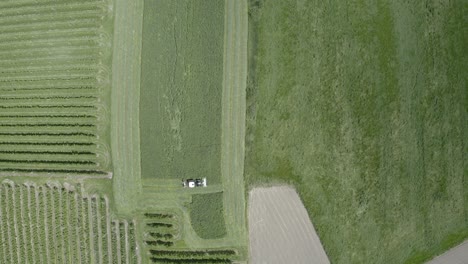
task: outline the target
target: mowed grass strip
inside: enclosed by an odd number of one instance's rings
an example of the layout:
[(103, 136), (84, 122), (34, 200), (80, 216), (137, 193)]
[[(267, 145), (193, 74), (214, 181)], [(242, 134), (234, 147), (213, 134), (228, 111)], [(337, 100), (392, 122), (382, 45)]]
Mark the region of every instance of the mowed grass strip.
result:
[(251, 62), (248, 92), (248, 120), (246, 176), (249, 186), (262, 185), (275, 182), (286, 182), (295, 185), (317, 230), (332, 263), (419, 263), (468, 237), (468, 196), (466, 181), (467, 125), (467, 105), (466, 72), (468, 57), (466, 46), (468, 36), (458, 32), (466, 25), (466, 4), (462, 1), (441, 2), (427, 1), (379, 1), (373, 2), (349, 1), (251, 1)]
[(220, 183), (221, 107), (223, 66), (224, 0), (169, 1), (159, 1), (146, 0), (144, 6), (140, 114), (141, 156), (142, 177), (147, 178), (173, 179), (197, 177), (206, 177), (209, 184)]

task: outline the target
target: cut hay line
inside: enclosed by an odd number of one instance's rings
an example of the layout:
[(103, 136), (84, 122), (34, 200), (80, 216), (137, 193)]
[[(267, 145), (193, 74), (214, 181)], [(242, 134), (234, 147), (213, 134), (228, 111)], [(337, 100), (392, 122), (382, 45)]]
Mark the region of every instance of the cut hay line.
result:
[(45, 108), (81, 108), (92, 109), (96, 109), (98, 108), (94, 105), (12, 105), (10, 106), (0, 105), (0, 108), (3, 109), (29, 109), (40, 108), (38, 109)]
[(122, 252), (121, 243), (120, 238), (121, 240), (120, 229), (120, 225), (118, 221), (113, 221), (114, 233), (115, 233), (116, 243), (116, 251), (115, 253), (117, 257), (117, 261), (118, 263), (122, 263), (121, 252)]
[(19, 83), (24, 82), (29, 82), (48, 81), (69, 81), (73, 80), (76, 81), (76, 80), (80, 81), (91, 80), (95, 80), (95, 76), (88, 75), (90, 76), (78, 75), (67, 76), (65, 75), (57, 75), (55, 76), (31, 76), (28, 78), (21, 79), (17, 78), (4, 78), (0, 79), (0, 83), (4, 83), (19, 82)]
[(11, 262), (12, 261), (13, 251), (12, 253), (13, 248), (11, 242), (11, 238), (10, 221), (8, 204), (9, 202), (8, 196), (8, 192), (7, 188), (5, 184), (0, 185), (1, 190), (0, 195), (1, 200), (0, 201), (0, 205), (5, 209), (2, 214), (2, 218), (1, 220), (7, 222), (3, 224), (2, 225), (2, 229), (6, 229), (6, 231), (2, 232), (3, 237), (5, 241), (6, 242), (2, 245), (5, 245), (5, 263)]
[(54, 21), (31, 23), (12, 24), (6, 25), (1, 25), (0, 30), (0, 34), (10, 33), (17, 32), (25, 32), (26, 34), (29, 32), (35, 32), (39, 30), (65, 29), (70, 28), (70, 29), (86, 27), (88, 28), (92, 28), (97, 31), (99, 30), (100, 18), (83, 18), (79, 19), (72, 19), (68, 21)]
[(29, 255), (27, 250), (28, 244), (24, 242), (29, 241), (26, 235), (26, 229), (28, 228), (25, 228), (26, 223), (28, 223), (25, 219), (25, 210), (24, 201), (23, 186), (18, 186), (19, 192), (19, 197), (17, 197), (17, 201), (19, 201), (19, 224), (18, 224), (21, 230), (20, 233), (22, 233), (22, 239), (23, 243), (22, 244), (23, 248), (23, 252), (21, 253), (24, 257), (24, 262), (26, 263), (30, 263), (30, 260), (28, 259)]
[(43, 186), (40, 187), (41, 192), (43, 209), (42, 211), (43, 215), (43, 223), (44, 231), (45, 237), (44, 235), (45, 241), (45, 258), (47, 263), (51, 263), (50, 251), (51, 245), (50, 247), (49, 231), (49, 227), (47, 214), (49, 206), (48, 205), (47, 198), (47, 194), (46, 190), (48, 190)]
[[(79, 99), (98, 99), (98, 97), (96, 96), (58, 96), (38, 97), (4, 97), (0, 96), (0, 101), (5, 100), (43, 100), (62, 99), (68, 100)], [(1, 115), (0, 118), (2, 117)]]
[[(11, 2), (0, 2), (0, 8), (23, 8), (27, 7), (44, 6), (53, 7), (57, 5), (63, 5), (68, 3), (73, 3), (73, 1), (48, 1), (40, 2), (42, 1), (37, 2), (31, 1), (25, 1), (17, 0), (19, 1)], [(101, 4), (106, 2), (103, 0), (80, 0), (80, 4), (89, 4), (93, 3), (96, 4)]]
[(5, 217), (3, 211), (4, 205), (2, 204), (5, 200), (4, 196), (4, 192), (0, 185), (0, 234), (2, 249), (2, 257), (3, 263), (8, 263), (7, 258), (7, 244), (5, 236), (6, 236), (5, 230)]
[(13, 20), (19, 18), (30, 15), (33, 15), (39, 13), (43, 15), (49, 15), (53, 16), (55, 14), (65, 12), (76, 12), (85, 13), (95, 11), (101, 12), (104, 16), (104, 8), (96, 6), (83, 6), (85, 5), (77, 6), (72, 4), (74, 3), (70, 3), (60, 8), (45, 8), (45, 6), (13, 8), (2, 8), (2, 13), (0, 13), (0, 19), (9, 19)]
[[(7, 67), (7, 65), (15, 65), (23, 63), (31, 63), (31, 65), (38, 65), (42, 63), (45, 64), (68, 65), (70, 64), (70, 61), (75, 61), (80, 64), (85, 62), (94, 63), (98, 63), (98, 58), (97, 60), (95, 54), (81, 54), (68, 54), (67, 55), (61, 54), (54, 54), (53, 58), (50, 54), (35, 54), (34, 58), (30, 58), (26, 57), (22, 58), (0, 58), (0, 64), (3, 67)], [(85, 85), (84, 83), (80, 85)]]
[(100, 244), (101, 237), (99, 233), (99, 221), (97, 213), (98, 209), (97, 210), (96, 196), (91, 196), (88, 200), (90, 213), (89, 211), (89, 213), (91, 229), (90, 228), (91, 233), (92, 249), (92, 258), (94, 259), (94, 263), (101, 263), (100, 256), (101, 245)]
[(10, 151), (0, 150), (0, 154), (35, 154), (54, 155), (91, 155), (95, 156), (97, 154), (96, 153), (89, 151), (20, 151), (14, 150)]
[[(73, 209), (72, 214), (74, 211), (75, 215), (74, 220), (75, 226), (74, 224), (75, 230), (75, 234), (76, 244), (81, 245), (81, 240), (80, 236), (81, 234), (80, 223), (76, 221), (81, 217), (79, 208), (81, 204), (81, 203), (78, 202), (78, 194), (74, 193), (72, 201), (73, 206), (72, 206), (74, 210)], [(81, 246), (74, 246), (75, 257), (76, 263), (82, 263), (82, 255)]]
[(20, 240), (20, 228), (18, 218), (18, 211), (17, 206), (18, 202), (16, 198), (16, 192), (17, 192), (14, 184), (12, 184), (11, 187), (11, 195), (13, 207), (13, 218), (14, 234), (16, 243), (17, 263), (21, 263), (22, 261), (21, 245)]
[(88, 124), (68, 123), (51, 123), (41, 124), (37, 124), (31, 123), (33, 124), (0, 124), (0, 127), (96, 127), (96, 124)]
[[(30, 56), (34, 56), (41, 53), (50, 54), (56, 54), (57, 51), (64, 52), (74, 52), (78, 51), (82, 52), (84, 51), (92, 53), (98, 53), (100, 49), (96, 44), (100, 42), (99, 40), (94, 43), (91, 41), (84, 41), (84, 43), (80, 40), (81, 41), (70, 42), (66, 42), (66, 41), (54, 43), (39, 45), (32, 43), (28, 45), (24, 45), (19, 44), (12, 47), (3, 47), (0, 50), (0, 57), (8, 57), (6, 58), (20, 57), (20, 58), (25, 56), (24, 52), (28, 52)], [(51, 49), (55, 49), (55, 53), (51, 53)]]
[(41, 63), (40, 65), (35, 65), (27, 64), (21, 65), (15, 64), (11, 67), (5, 68), (3, 66), (0, 72), (4, 74), (9, 73), (16, 74), (26, 72), (35, 72), (33, 73), (42, 72), (53, 72), (60, 71), (64, 72), (75, 71), (95, 71), (102, 67), (96, 64), (87, 64), (71, 63), (64, 65), (50, 64), (52, 65), (45, 65)]
[(7, 159), (0, 159), (0, 163), (11, 163), (15, 164), (28, 163), (37, 164), (35, 163), (44, 164), (70, 164), (89, 165), (96, 165), (96, 162), (87, 160), (83, 161), (69, 160), (64, 161), (60, 160), (25, 160)]
[[(0, 113), (0, 118), (16, 118), (14, 119), (23, 118), (91, 118), (95, 119), (98, 118), (94, 115), (1, 115)], [(96, 136), (94, 134), (78, 133), (42, 133), (42, 135), (54, 136), (55, 135), (61, 136), (72, 135), (92, 136)], [(0, 135), (41, 135), (41, 133), (31, 134), (30, 132), (29, 134), (25, 133), (17, 133), (11, 132), (13, 133), (0, 133)]]
[(92, 146), (96, 145), (96, 143), (88, 142), (57, 142), (47, 143), (29, 142), (0, 142), (0, 145), (18, 145), (43, 146)]
[[(21, 38), (3, 39), (0, 45), (0, 49), (10, 48), (18, 46), (35, 46), (40, 47), (42, 46), (47, 47), (51, 46), (56, 43), (61, 44), (68, 42), (66, 41), (77, 42), (93, 43), (96, 45), (103, 40), (101, 36), (100, 38), (100, 33), (96, 31), (97, 32), (76, 32), (80, 34), (76, 34), (75, 32), (70, 32), (69, 34), (65, 34), (48, 36), (30, 36), (26, 35)], [(14, 66), (9, 68), (20, 67), (29, 67), (33, 69), (37, 68), (34, 63), (29, 64), (23, 61), (20, 61), (15, 63), (10, 63)], [(71, 65), (66, 64), (62, 67), (67, 68)], [(34, 62), (33, 57), (31, 61)], [(55, 64), (50, 66), (56, 66)], [(2, 69), (3, 72), (6, 69)]]
[(17, 76), (11, 75), (8, 77), (0, 77), (0, 82), (17, 82), (40, 81), (47, 81), (75, 79), (80, 79), (78, 80), (85, 79), (83, 80), (90, 79), (95, 79), (94, 68), (86, 71), (79, 71), (74, 73), (68, 72), (63, 73), (54, 71), (55, 74), (46, 74), (32, 75), (25, 71), (22, 75)]
[(37, 241), (34, 236), (35, 232), (34, 233), (35, 227), (35, 223), (33, 220), (34, 218), (32, 214), (32, 211), (38, 209), (31, 209), (33, 208), (33, 204), (31, 191), (31, 187), (28, 183), (28, 185), (26, 185), (27, 193), (27, 208), (30, 210), (27, 210), (28, 214), (27, 223), (29, 223), (29, 240), (27, 240), (31, 243), (29, 245), (31, 249), (32, 259), (32, 263), (35, 264), (37, 261), (36, 257), (37, 255), (34, 241)]
[[(126, 221), (122, 223), (121, 223), (120, 227), (121, 231), (121, 235), (123, 233), (123, 240), (120, 240), (124, 242), (123, 245), (125, 249), (123, 252), (123, 255), (122, 259), (125, 259), (125, 263), (130, 263), (130, 249), (128, 231), (128, 222)], [(123, 228), (123, 232), (122, 231)]]
[(17, 30), (10, 32), (0, 32), (0, 41), (7, 40), (20, 39), (42, 37), (42, 38), (53, 36), (65, 36), (68, 34), (83, 34), (98, 33), (99, 29), (95, 26), (90, 26), (88, 25), (86, 26), (67, 28), (52, 27), (49, 29), (44, 29), (38, 30), (33, 28), (26, 30), (19, 31)]
[(51, 235), (50, 233), (51, 240), (52, 246), (51, 244), (52, 255), (53, 261), (52, 259), (51, 263), (61, 263), (57, 261), (58, 259), (58, 252), (55, 252), (58, 250), (59, 246), (57, 239), (57, 226), (55, 214), (56, 207), (55, 204), (56, 200), (54, 198), (54, 193), (55, 192), (51, 191), (51, 186), (47, 186), (46, 189), (46, 193), (48, 198), (48, 202), (50, 206), (48, 212), (48, 219), (51, 224), (50, 225)]
[(40, 13), (36, 13), (32, 14), (13, 17), (8, 17), (4, 19), (0, 18), (0, 26), (17, 25), (25, 25), (39, 23), (41, 24), (46, 22), (51, 23), (57, 22), (72, 21), (86, 20), (91, 19), (102, 20), (103, 13), (99, 11), (90, 12), (90, 11), (84, 13), (77, 11), (64, 11), (66, 12), (61, 12), (53, 15)]
[(91, 86), (84, 86), (76, 85), (78, 86), (58, 87), (53, 87), (33, 86), (22, 86), (15, 88), (4, 88), (0, 87), (0, 91), (39, 91), (58, 90), (96, 90), (98, 86), (89, 85)]
[(0, 168), (0, 172), (17, 172), (38, 173), (55, 173), (74, 174), (95, 175), (108, 175), (108, 172), (96, 170), (82, 170), (62, 169), (33, 169), (13, 168)]
[[(41, 240), (45, 238), (41, 236), (41, 232), (43, 229), (40, 225), (41, 214), (41, 210), (39, 198), (39, 188), (38, 188), (34, 185), (33, 184), (34, 190), (34, 195), (30, 197), (34, 198), (33, 204), (36, 205), (32, 208), (34, 208), (35, 216), (35, 221), (34, 221), (36, 229), (35, 231), (36, 237), (35, 236), (36, 241), (43, 241)], [(45, 263), (43, 257), (45, 255), (44, 252), (43, 243), (35, 243), (31, 242), (37, 246), (37, 252), (39, 255), (39, 261), (41, 264)]]

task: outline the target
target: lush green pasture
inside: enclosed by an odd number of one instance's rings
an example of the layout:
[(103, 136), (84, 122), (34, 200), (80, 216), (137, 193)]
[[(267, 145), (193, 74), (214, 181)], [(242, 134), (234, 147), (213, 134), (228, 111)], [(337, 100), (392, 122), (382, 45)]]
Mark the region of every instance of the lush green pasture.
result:
[(207, 177), (209, 183), (220, 183), (221, 105), (223, 66), (224, 20), (224, 0), (172, 1), (157, 1), (147, 0), (144, 5), (142, 60), (140, 114), (141, 156), (142, 177), (174, 178), (195, 177)]
[(468, 237), (468, 195), (466, 179), (467, 144), (468, 132), (466, 125), (468, 104), (466, 71), (468, 64), (466, 25), (467, 2), (463, 1), (277, 1), (251, 1), (250, 16), (250, 60), (249, 64), (246, 177), (249, 186), (285, 182), (296, 185), (332, 263), (418, 263)]

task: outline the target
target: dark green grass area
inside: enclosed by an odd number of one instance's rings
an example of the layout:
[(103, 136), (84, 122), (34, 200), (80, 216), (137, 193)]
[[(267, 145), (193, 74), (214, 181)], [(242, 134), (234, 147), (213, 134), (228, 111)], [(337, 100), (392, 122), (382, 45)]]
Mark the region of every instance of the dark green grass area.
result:
[(206, 177), (210, 183), (220, 183), (221, 104), (223, 68), (224, 14), (224, 0), (186, 0), (176, 1), (146, 0), (144, 8), (141, 88), (140, 116), (142, 173), (143, 178), (177, 178)]
[(226, 235), (226, 230), (224, 217), (223, 204), (223, 192), (217, 192), (219, 193), (197, 194), (192, 196), (192, 202), (190, 208), (190, 217), (193, 228), (199, 237), (206, 239), (212, 239), (221, 238)]
[(467, 80), (468, 56), (466, 46), (468, 39), (463, 30), (468, 22), (466, 14), (468, 7), (466, 1), (327, 1), (252, 1), (250, 8), (249, 63), (246, 180), (249, 187), (278, 182), (295, 184), (319, 234), (332, 263), (419, 263), (468, 238), (467, 145)]

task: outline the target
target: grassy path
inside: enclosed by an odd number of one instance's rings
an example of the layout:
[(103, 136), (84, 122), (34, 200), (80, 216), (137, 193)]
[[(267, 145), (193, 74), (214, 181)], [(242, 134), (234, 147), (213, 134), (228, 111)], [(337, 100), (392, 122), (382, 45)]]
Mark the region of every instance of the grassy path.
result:
[(141, 188), (140, 171), (140, 156), (139, 119), (138, 115), (139, 99), (139, 91), (141, 60), (141, 41), (143, 6), (143, 0), (131, 1), (117, 0), (116, 5), (113, 64), (112, 93), (112, 129), (111, 133), (113, 162), (114, 166), (114, 173), (113, 186), (115, 195), (116, 205), (119, 213), (128, 213), (134, 207), (137, 193), (140, 193), (139, 188)]
[(232, 239), (235, 245), (244, 246), (247, 242), (246, 229), (244, 183), (243, 179), (244, 163), (245, 112), (246, 104), (245, 100), (246, 92), (247, 62), (247, 0), (240, 0), (238, 1), (226, 1), (225, 22), (225, 43), (224, 66), (222, 109), (222, 151), (221, 162), (222, 180), (224, 188), (224, 205), (228, 237)]

